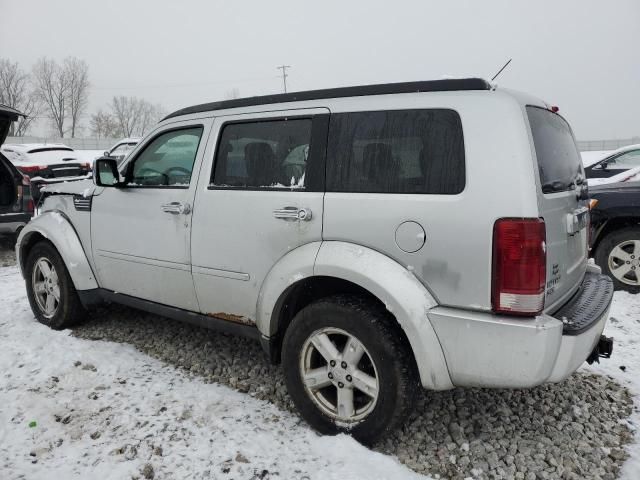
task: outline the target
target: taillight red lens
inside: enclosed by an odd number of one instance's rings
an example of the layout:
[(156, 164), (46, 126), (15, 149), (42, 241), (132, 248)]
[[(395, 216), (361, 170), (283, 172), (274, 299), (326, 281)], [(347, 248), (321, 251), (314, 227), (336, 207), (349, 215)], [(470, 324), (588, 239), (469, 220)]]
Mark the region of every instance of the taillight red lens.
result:
[(19, 166), (17, 167), (22, 173), (29, 174), (33, 174), (37, 173), (42, 170), (46, 170), (48, 168), (45, 166)]
[(533, 316), (538, 314), (544, 309), (544, 301), (546, 277), (546, 235), (545, 224), (542, 219), (503, 218), (496, 221), (494, 225), (493, 236), (492, 300), (493, 312)]

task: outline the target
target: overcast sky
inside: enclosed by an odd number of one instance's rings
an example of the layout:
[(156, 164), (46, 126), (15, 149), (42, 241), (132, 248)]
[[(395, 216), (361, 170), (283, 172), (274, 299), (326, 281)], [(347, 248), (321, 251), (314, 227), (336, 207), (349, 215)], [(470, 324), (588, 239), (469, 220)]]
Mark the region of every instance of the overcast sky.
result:
[(502, 86), (524, 90), (558, 106), (574, 127), (578, 139), (624, 138), (640, 134), (640, 0), (600, 1), (474, 1), (348, 1), (344, 0), (288, 1), (103, 0), (0, 0), (0, 56), (16, 61), (28, 68), (42, 55), (57, 59), (71, 55), (85, 59), (90, 65), (91, 91), (89, 113), (106, 105), (114, 95), (136, 95), (161, 104), (169, 111), (191, 104), (223, 99), (228, 91), (237, 87), (242, 97), (277, 92), (283, 88), (276, 65), (290, 64), (289, 90), (300, 90), (371, 83), (435, 79), (445, 76), (491, 76), (512, 56), (513, 62), (496, 81)]

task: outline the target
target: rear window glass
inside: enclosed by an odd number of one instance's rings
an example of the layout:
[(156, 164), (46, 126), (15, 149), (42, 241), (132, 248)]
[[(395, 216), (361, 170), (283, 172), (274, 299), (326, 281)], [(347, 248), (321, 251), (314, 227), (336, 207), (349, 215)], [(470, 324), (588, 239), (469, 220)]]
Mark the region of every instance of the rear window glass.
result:
[(460, 117), (455, 111), (446, 109), (425, 109), (419, 110), (382, 111), (332, 114), (331, 118), (327, 156), (327, 190), (338, 192), (452, 194), (461, 193), (465, 184), (465, 164), (463, 134)]
[(528, 106), (527, 111), (535, 148), (541, 184), (543, 193), (552, 193), (570, 190), (583, 183), (585, 179), (583, 165), (573, 134), (569, 125), (562, 117), (543, 108)]

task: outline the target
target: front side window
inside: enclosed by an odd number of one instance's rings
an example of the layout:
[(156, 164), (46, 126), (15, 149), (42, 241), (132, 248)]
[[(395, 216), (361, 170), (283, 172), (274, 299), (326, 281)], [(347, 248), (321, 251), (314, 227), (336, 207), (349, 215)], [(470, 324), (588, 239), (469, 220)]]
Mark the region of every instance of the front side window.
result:
[(337, 192), (456, 194), (461, 192), (465, 185), (465, 156), (461, 120), (456, 111), (445, 109), (427, 109), (419, 110), (381, 111), (333, 114), (331, 118), (327, 151), (327, 190)]
[(627, 152), (615, 158), (611, 164), (611, 165), (615, 165), (616, 168), (631, 168), (640, 167), (640, 150), (636, 150)]
[(219, 188), (280, 189), (304, 189), (307, 161), (309, 157), (312, 123), (312, 119), (284, 119), (228, 124), (223, 128), (218, 144), (214, 170), (210, 186)]
[(134, 161), (129, 184), (133, 186), (144, 186), (163, 187), (167, 186), (180, 187), (187, 187), (190, 183), (195, 159), (203, 130), (202, 126), (184, 129), (174, 130), (161, 134), (150, 143)]

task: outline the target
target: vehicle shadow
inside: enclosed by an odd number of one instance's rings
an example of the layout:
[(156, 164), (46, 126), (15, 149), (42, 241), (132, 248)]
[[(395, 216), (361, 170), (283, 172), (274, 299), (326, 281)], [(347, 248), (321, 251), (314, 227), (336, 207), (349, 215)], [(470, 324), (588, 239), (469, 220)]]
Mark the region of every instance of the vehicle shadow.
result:
[[(445, 392), (419, 392), (413, 412), (403, 428), (391, 433), (373, 448), (378, 451), (396, 456), (401, 462), (417, 472), (454, 479), (475, 478), (566, 478), (570, 479), (615, 478), (626, 456), (623, 446), (631, 441), (632, 435), (625, 420), (631, 414), (633, 401), (628, 390), (607, 377), (577, 372), (563, 383), (546, 385), (527, 390), (489, 389), (456, 389)], [(106, 340), (131, 344), (143, 352), (210, 382), (220, 383), (272, 403), (282, 409), (294, 412), (295, 408), (287, 394), (281, 368), (269, 364), (258, 342), (181, 323), (121, 306), (110, 306), (91, 313), (89, 321), (74, 328), (73, 335), (81, 338)]]

